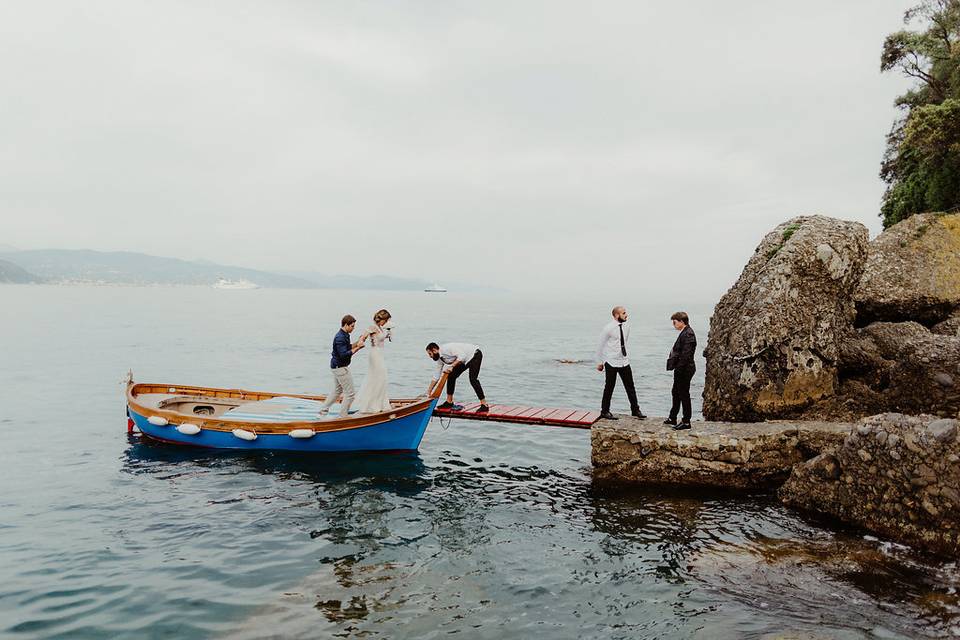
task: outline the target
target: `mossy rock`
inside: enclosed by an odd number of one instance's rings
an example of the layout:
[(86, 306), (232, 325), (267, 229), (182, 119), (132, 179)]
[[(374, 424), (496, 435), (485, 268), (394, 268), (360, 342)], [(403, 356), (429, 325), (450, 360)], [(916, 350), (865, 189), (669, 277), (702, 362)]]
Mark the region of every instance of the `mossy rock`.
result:
[(858, 316), (857, 324), (862, 326), (875, 321), (916, 321), (928, 326), (944, 321), (960, 306), (960, 214), (920, 214), (911, 217), (888, 229), (870, 243), (868, 260), (855, 298)]

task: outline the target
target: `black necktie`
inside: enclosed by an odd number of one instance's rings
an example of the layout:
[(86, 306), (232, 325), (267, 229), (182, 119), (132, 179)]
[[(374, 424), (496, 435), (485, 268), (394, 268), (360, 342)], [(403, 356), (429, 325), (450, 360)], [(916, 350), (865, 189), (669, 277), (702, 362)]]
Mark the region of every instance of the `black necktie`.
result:
[(625, 341), (623, 331), (623, 323), (619, 323), (620, 336), (621, 352), (624, 357), (627, 355), (625, 345)]

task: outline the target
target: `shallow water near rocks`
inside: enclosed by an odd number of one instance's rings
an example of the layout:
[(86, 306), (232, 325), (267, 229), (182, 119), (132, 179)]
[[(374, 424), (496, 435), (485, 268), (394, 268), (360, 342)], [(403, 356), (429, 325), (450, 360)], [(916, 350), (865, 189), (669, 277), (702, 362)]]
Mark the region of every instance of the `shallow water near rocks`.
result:
[[(3, 488), (0, 502), (0, 635), (29, 638), (405, 637), (532, 638), (899, 638), (960, 636), (957, 567), (828, 522), (809, 520), (780, 506), (772, 496), (622, 489), (591, 482), (587, 431), (433, 419), (418, 454), (311, 456), (237, 454), (152, 445), (126, 435), (121, 376), (132, 366), (138, 380), (302, 392), (327, 391), (329, 341), (346, 311), (365, 319), (383, 305), (394, 313), (397, 340), (386, 352), (394, 394), (419, 393), (432, 371), (421, 347), (430, 339), (476, 341), (485, 351), (481, 380), (494, 401), (595, 408), (603, 381), (591, 365), (597, 334), (609, 315), (608, 302), (565, 304), (505, 296), (371, 292), (0, 286), (0, 368)], [(662, 365), (674, 337), (667, 307), (636, 308), (632, 316), (631, 355), (644, 412), (660, 416), (668, 409), (670, 380)], [(709, 305), (689, 309), (703, 346)], [(354, 374), (361, 382), (366, 363), (359, 353)], [(628, 408), (619, 389), (614, 409)], [(702, 365), (693, 393), (702, 387)], [(468, 384), (458, 396), (472, 399)]]

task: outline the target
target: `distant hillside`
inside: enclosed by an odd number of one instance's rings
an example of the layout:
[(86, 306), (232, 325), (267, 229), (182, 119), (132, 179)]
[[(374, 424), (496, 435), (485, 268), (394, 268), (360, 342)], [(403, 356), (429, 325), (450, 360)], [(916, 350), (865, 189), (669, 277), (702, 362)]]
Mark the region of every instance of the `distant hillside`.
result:
[(30, 273), (16, 264), (5, 260), (0, 260), (0, 283), (11, 283), (22, 284), (38, 282), (41, 279)]
[[(277, 273), (217, 264), (204, 260), (190, 261), (131, 252), (103, 252), (88, 250), (0, 250), (0, 282), (41, 282), (49, 284), (69, 284), (73, 283), (135, 285), (192, 285), (211, 286), (222, 278), (234, 281), (246, 281), (265, 288), (326, 289), (367, 289), (405, 291), (421, 291), (432, 284), (425, 280), (382, 275), (362, 276), (344, 274), (332, 275), (303, 271)], [(453, 291), (500, 291), (490, 287), (461, 283), (443, 283)]]
[(381, 275), (369, 276), (339, 275), (327, 275), (314, 272), (293, 271), (291, 272), (283, 272), (287, 275), (309, 281), (319, 288), (334, 289), (365, 289), (388, 290), (414, 290), (421, 291), (431, 283), (422, 280)]
[[(310, 281), (319, 288), (332, 289), (421, 291), (435, 283), (430, 281), (413, 278), (403, 278), (383, 275), (365, 276), (348, 275), (344, 274), (330, 275), (315, 272), (299, 271), (285, 271), (284, 274)], [(451, 291), (462, 292), (505, 292), (502, 288), (466, 283), (441, 281), (440, 284), (446, 287)]]
[(212, 285), (220, 278), (249, 281), (262, 287), (287, 288), (318, 288), (315, 283), (300, 278), (244, 268), (154, 256), (130, 252), (101, 252), (86, 250), (29, 250), (0, 253), (0, 260), (12, 261), (50, 283), (87, 283), (136, 285), (159, 284), (186, 285)]

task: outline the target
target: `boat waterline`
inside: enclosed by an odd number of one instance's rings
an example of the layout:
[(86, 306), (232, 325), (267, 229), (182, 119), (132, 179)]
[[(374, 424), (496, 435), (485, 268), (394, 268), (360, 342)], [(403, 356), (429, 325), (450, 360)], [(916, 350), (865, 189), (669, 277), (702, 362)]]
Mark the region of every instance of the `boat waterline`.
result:
[(255, 440), (244, 440), (231, 432), (203, 429), (193, 435), (181, 433), (171, 424), (160, 426), (150, 423), (147, 417), (132, 410), (128, 414), (142, 434), (150, 439), (183, 445), (222, 449), (300, 451), (309, 452), (416, 451), (428, 426), (437, 399), (433, 399), (425, 410), (394, 420), (356, 428), (317, 433), (311, 437), (301, 439), (285, 434), (256, 434)]

